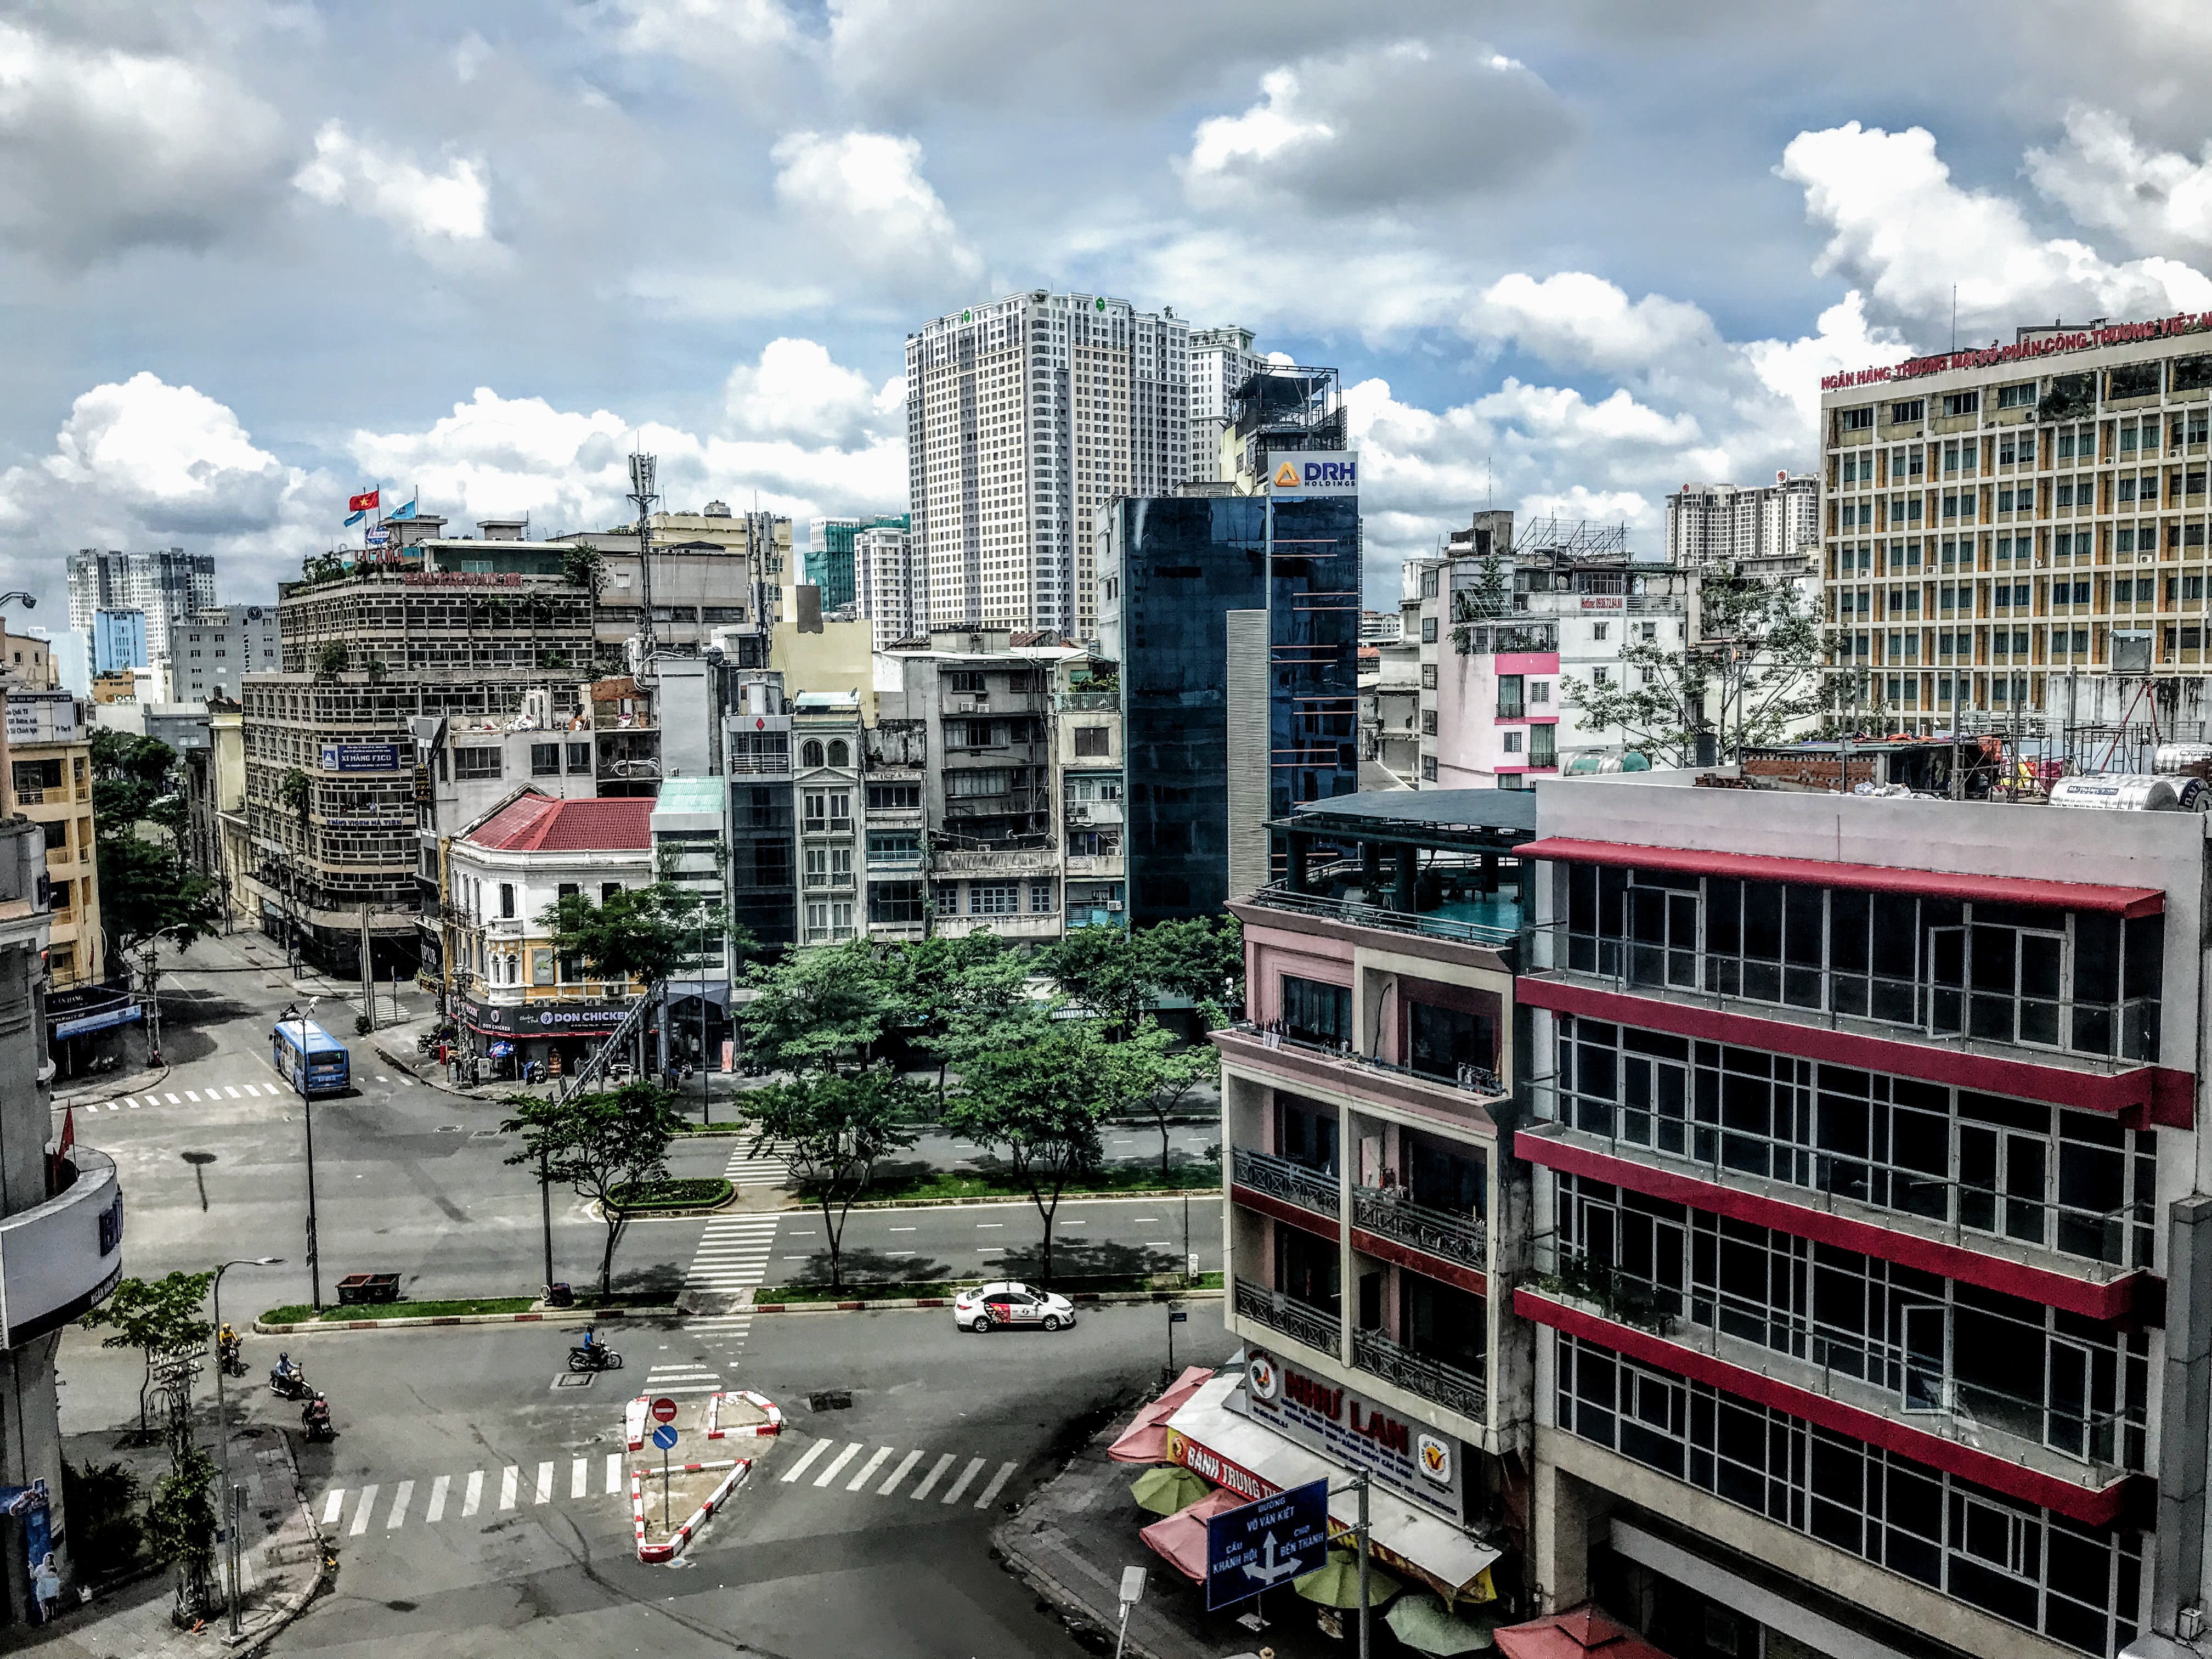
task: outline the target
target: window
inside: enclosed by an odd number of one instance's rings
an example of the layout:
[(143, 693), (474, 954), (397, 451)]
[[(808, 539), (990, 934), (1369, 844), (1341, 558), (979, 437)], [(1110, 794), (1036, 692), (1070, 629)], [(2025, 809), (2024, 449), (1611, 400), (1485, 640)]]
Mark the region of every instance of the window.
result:
[(2031, 406), (2037, 401), (2037, 384), (2031, 380), (1999, 388), (1997, 406), (2001, 410)]
[(1281, 1018), (1285, 1034), (1297, 1040), (1319, 1044), (1333, 1049), (1343, 1048), (1352, 1041), (1350, 988), (1287, 974), (1280, 975)]
[(921, 785), (917, 783), (871, 784), (867, 790), (867, 804), (869, 811), (916, 811), (921, 809)]
[(1421, 625), (1421, 643), (1436, 643), (1437, 639), (1437, 620), (1432, 617), (1424, 617)]
[(1919, 422), (1924, 417), (1925, 399), (1912, 399), (1894, 403), (1891, 405), (1889, 418), (1893, 425)]
[(1018, 883), (986, 884), (977, 883), (970, 884), (969, 914), (975, 915), (1012, 915), (1019, 913), (1021, 903), (1021, 885)]
[(830, 768), (839, 769), (848, 768), (851, 763), (851, 750), (849, 744), (845, 739), (833, 739), (827, 744), (827, 763)]
[(1522, 731), (1512, 730), (1502, 733), (1504, 752), (1509, 755), (1517, 755), (1522, 752)]
[(496, 747), (457, 748), (453, 751), (453, 776), (456, 781), (497, 780), (502, 775), (501, 750)]
[(592, 744), (586, 743), (571, 743), (565, 745), (566, 772), (570, 775), (590, 775), (593, 769)]
[(1496, 1020), (1494, 1016), (1411, 1000), (1405, 1004), (1406, 1034), (1410, 1069), (1418, 1073), (1488, 1089), (1495, 1084)]
[(921, 850), (920, 830), (870, 830), (867, 836), (866, 851), (870, 864), (902, 865), (918, 861)]
[(1838, 410), (1837, 424), (1838, 432), (1854, 432), (1871, 429), (1875, 422), (1875, 411), (1872, 405)]
[(1601, 643), (1607, 642), (1609, 638), (1609, 623), (1601, 622), (1593, 623), (1591, 627), (1591, 638), (1594, 642)]
[(1077, 726), (1074, 732), (1074, 753), (1078, 758), (1103, 758), (1109, 756), (1109, 727), (1103, 725)]
[(1524, 677), (1520, 675), (1499, 675), (1498, 678), (1497, 718), (1503, 720), (1517, 720), (1523, 717), (1525, 703), (1524, 692)]
[(1029, 884), (1030, 910), (1031, 914), (1047, 915), (1053, 914), (1056, 908), (1054, 885), (1050, 880), (1031, 881)]
[(873, 923), (892, 926), (920, 926), (924, 921), (923, 888), (920, 882), (872, 883), (869, 890), (869, 921)]
[(1006, 768), (983, 768), (946, 772), (944, 777), (947, 798), (958, 799), (1003, 795), (1010, 793), (1012, 788), (1012, 771)]
[(824, 763), (824, 750), (823, 743), (816, 739), (809, 739), (802, 744), (800, 763), (802, 766), (810, 769), (820, 769)]
[(67, 834), (68, 820), (58, 819), (44, 823), (43, 827), (45, 848), (50, 852), (61, 851), (65, 853), (67, 847)]
[(1533, 705), (1547, 705), (1551, 702), (1552, 683), (1547, 680), (1530, 680), (1527, 685), (1527, 702)]
[(2158, 395), (2160, 389), (2160, 364), (2154, 362), (2115, 368), (2107, 372), (2106, 398), (2114, 399)]
[(498, 886), (499, 907), (499, 916), (502, 919), (514, 919), (516, 915), (516, 890), (514, 884), (501, 882)]
[(557, 743), (530, 744), (531, 772), (532, 777), (559, 776), (562, 770), (562, 745)]
[(615, 898), (623, 891), (623, 884), (617, 881), (602, 882), (600, 889), (600, 901), (603, 904)]
[(1421, 776), (1425, 781), (1434, 781), (1437, 780), (1437, 763), (1436, 757), (1431, 756), (1423, 757), (1421, 761)]
[(830, 827), (833, 830), (842, 829), (850, 831), (851, 824), (851, 812), (852, 795), (848, 790), (838, 789), (829, 792), (828, 800)]
[(1420, 669), (1420, 689), (1432, 690), (1437, 689), (1437, 666), (1433, 664), (1424, 664)]
[(1976, 390), (1945, 395), (1943, 399), (1944, 413), (1947, 418), (1974, 414), (1979, 410), (1979, 392)]
[(531, 983), (538, 986), (549, 986), (556, 983), (556, 951), (549, 947), (534, 947), (530, 951), (531, 966)]
[(1424, 734), (1434, 736), (1438, 732), (1438, 712), (1434, 709), (1423, 709), (1421, 713), (1421, 729)]

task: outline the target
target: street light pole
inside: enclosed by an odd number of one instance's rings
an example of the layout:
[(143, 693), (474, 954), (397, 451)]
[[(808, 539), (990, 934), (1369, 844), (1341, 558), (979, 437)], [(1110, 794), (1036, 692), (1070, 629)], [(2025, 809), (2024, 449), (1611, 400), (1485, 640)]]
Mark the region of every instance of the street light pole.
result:
[[(294, 1080), (302, 1104), (305, 1136), (308, 1210), (306, 1229), (307, 1258), (311, 1271), (311, 1303), (318, 1316), (324, 1308), (320, 1294), (318, 1215), (312, 1121), (312, 1097), (307, 1089), (303, 1032), (300, 1034), (302, 1046), (301, 1061)], [(289, 1019), (304, 1025), (305, 1019), (295, 1005), (288, 1005), (279, 1021)], [(311, 1012), (315, 1000), (310, 998), (309, 1006)]]
[(216, 1425), (223, 1490), (222, 1513), (225, 1534), (228, 1574), (228, 1622), (229, 1639), (235, 1644), (240, 1635), (238, 1588), (240, 1562), (234, 1493), (230, 1472), (224, 1365), (220, 1340), (222, 1326), (220, 1308), (220, 1289), (223, 1273), (232, 1266), (262, 1266), (280, 1264), (282, 1258), (272, 1257), (234, 1259), (221, 1263), (214, 1271), (212, 1290), (214, 1317), (218, 1336), (218, 1358), (216, 1380), (217, 1414)]

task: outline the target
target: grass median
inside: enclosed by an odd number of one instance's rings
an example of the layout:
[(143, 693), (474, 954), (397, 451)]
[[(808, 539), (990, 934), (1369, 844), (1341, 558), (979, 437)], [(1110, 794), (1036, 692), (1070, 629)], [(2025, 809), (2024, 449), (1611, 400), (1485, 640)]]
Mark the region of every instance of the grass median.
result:
[[(802, 1284), (763, 1286), (754, 1292), (754, 1304), (786, 1304), (926, 1298), (950, 1298), (988, 1281), (975, 1278), (955, 1280), (878, 1282), (844, 1285), (835, 1290), (826, 1285)], [(1049, 1287), (1062, 1295), (1163, 1291), (1217, 1290), (1223, 1288), (1223, 1274), (1213, 1271), (1188, 1281), (1176, 1273), (1056, 1278)]]
[[(855, 1207), (889, 1202), (915, 1203), (951, 1202), (983, 1199), (1028, 1199), (1029, 1188), (1009, 1176), (990, 1170), (943, 1170), (907, 1167), (878, 1173), (856, 1200)], [(1194, 1163), (1164, 1172), (1154, 1164), (1111, 1164), (1083, 1176), (1061, 1195), (1064, 1200), (1104, 1195), (1219, 1192), (1223, 1178), (1218, 1163)], [(797, 1195), (811, 1202), (813, 1194), (801, 1186)]]
[[(266, 1310), (259, 1318), (264, 1324), (339, 1323), (366, 1319), (431, 1318), (525, 1313), (538, 1306), (538, 1297), (516, 1296), (327, 1305), (319, 1315), (309, 1304), (291, 1304)], [(604, 1297), (594, 1295), (578, 1295), (573, 1308), (546, 1310), (560, 1316), (612, 1308), (668, 1306), (675, 1301), (676, 1291), (617, 1294)]]
[(732, 1183), (726, 1178), (670, 1178), (615, 1187), (610, 1195), (617, 1206), (628, 1215), (648, 1214), (657, 1211), (716, 1207), (728, 1202), (733, 1195)]

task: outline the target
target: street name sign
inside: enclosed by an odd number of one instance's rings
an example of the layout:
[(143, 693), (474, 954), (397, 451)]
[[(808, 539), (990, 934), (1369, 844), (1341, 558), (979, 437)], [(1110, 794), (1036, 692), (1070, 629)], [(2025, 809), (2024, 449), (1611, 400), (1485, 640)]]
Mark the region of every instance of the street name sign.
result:
[(1324, 1565), (1327, 1551), (1327, 1480), (1322, 1479), (1211, 1516), (1207, 1521), (1206, 1605), (1209, 1611), (1221, 1608)]

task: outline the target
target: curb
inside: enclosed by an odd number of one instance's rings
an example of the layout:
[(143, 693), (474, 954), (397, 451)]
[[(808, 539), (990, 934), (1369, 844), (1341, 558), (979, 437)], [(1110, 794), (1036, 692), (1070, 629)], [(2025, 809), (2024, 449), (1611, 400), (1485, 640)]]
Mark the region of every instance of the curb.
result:
[(315, 1569), (302, 1595), (266, 1629), (234, 1651), (242, 1656), (258, 1654), (308, 1609), (322, 1592), (330, 1577), (331, 1544), (316, 1521), (307, 1492), (299, 1482), (299, 1472), (290, 1431), (282, 1431), (295, 1479), (295, 1497), (307, 1526), (307, 1534), (314, 1547)]
[(256, 1334), (292, 1335), (325, 1332), (562, 1322), (580, 1319), (639, 1318), (680, 1316), (685, 1310), (672, 1304), (593, 1310), (581, 1308), (535, 1310), (507, 1314), (402, 1317), (378, 1319), (269, 1323), (257, 1318), (252, 1326)]
[[(142, 1072), (132, 1075), (130, 1088), (123, 1087), (119, 1082), (113, 1087), (50, 1098), (50, 1109), (58, 1111), (80, 1104), (107, 1102), (133, 1093), (147, 1092), (166, 1081), (173, 1068), (165, 1063), (156, 1073)], [(149, 1077), (153, 1079), (151, 1085), (142, 1080)]]
[[(929, 1208), (954, 1208), (1001, 1205), (1034, 1206), (1034, 1200), (1025, 1194), (951, 1198), (896, 1199), (856, 1201), (849, 1206), (853, 1211)], [(1224, 1188), (1189, 1188), (1150, 1191), (1067, 1192), (1060, 1194), (1060, 1202), (1134, 1201), (1173, 1201), (1187, 1194), (1194, 1198), (1221, 1199)], [(817, 1206), (802, 1202), (788, 1207), (811, 1210)]]
[[(882, 1300), (787, 1304), (781, 1303), (750, 1304), (752, 1312), (773, 1314), (807, 1314), (889, 1310), (941, 1310), (953, 1306), (951, 1297)], [(1224, 1293), (1219, 1288), (1195, 1288), (1191, 1290), (1117, 1292), (1078, 1292), (1069, 1299), (1079, 1306), (1133, 1305), (1200, 1299), (1220, 1300)]]

